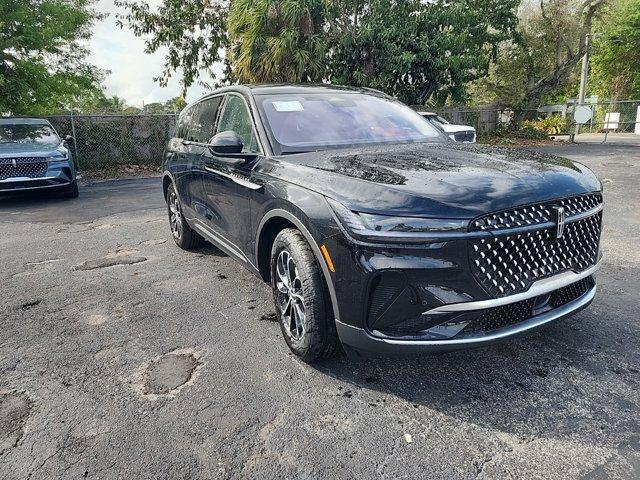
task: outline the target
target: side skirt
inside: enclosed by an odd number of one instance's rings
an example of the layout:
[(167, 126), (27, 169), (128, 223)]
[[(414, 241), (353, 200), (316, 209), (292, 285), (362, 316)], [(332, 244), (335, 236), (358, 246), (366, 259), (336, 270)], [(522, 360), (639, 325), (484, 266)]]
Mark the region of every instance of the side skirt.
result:
[(209, 242), (221, 250), (240, 263), (252, 273), (262, 280), (258, 268), (251, 262), (240, 248), (232, 242), (205, 225), (197, 219), (190, 219), (189, 224), (201, 235)]

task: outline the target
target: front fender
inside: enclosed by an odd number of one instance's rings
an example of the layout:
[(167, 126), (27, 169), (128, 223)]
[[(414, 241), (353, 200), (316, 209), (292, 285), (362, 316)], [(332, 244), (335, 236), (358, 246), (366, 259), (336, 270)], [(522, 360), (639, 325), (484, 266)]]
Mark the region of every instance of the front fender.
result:
[[(335, 318), (339, 319), (339, 308), (334, 285), (334, 279), (320, 249), (324, 239), (339, 232), (330, 208), (323, 196), (294, 185), (286, 185), (288, 201), (275, 198), (263, 205), (261, 216), (256, 229), (255, 258), (260, 259), (260, 239), (267, 224), (274, 219), (282, 219), (292, 224), (303, 234), (320, 266), (329, 291)], [(295, 199), (295, 203), (291, 202), (290, 199)]]

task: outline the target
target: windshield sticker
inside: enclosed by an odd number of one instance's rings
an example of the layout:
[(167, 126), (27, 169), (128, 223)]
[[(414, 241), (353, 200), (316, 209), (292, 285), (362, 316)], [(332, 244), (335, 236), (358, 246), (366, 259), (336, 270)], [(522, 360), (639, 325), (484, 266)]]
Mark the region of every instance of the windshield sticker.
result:
[(300, 101), (273, 101), (272, 103), (276, 111), (281, 112), (286, 112), (303, 111), (304, 109)]

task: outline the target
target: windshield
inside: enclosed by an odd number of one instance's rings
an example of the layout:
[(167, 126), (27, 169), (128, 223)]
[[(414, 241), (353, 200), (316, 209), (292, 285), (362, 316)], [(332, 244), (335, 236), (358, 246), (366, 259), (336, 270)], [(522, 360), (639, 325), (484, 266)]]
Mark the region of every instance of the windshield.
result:
[(398, 102), (365, 94), (351, 93), (315, 93), (302, 95), (271, 95), (257, 96), (259, 109), (266, 119), (266, 124), (281, 153), (293, 153), (367, 144), (438, 141), (442, 138), (438, 131), (413, 110)]
[(26, 143), (49, 144), (56, 144), (60, 143), (60, 139), (52, 128), (48, 125), (24, 124), (0, 124), (0, 143)]

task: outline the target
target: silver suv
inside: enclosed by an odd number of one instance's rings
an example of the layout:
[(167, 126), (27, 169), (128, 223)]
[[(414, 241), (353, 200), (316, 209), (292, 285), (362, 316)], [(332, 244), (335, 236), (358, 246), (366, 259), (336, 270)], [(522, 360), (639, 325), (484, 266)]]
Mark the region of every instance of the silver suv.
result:
[(78, 188), (76, 174), (77, 168), (68, 145), (74, 140), (71, 136), (62, 140), (53, 127), (47, 120), (30, 118), (0, 118), (0, 194), (7, 192), (26, 191), (45, 189), (59, 191), (68, 197), (73, 198), (78, 197)]

